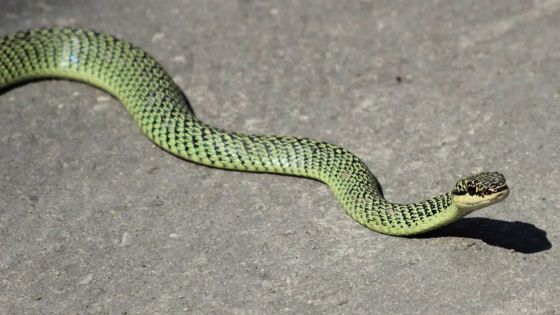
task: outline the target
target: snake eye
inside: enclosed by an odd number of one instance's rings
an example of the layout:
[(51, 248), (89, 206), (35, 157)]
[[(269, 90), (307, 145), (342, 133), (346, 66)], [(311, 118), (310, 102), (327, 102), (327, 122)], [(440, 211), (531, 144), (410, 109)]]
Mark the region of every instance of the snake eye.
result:
[(475, 195), (476, 193), (476, 184), (475, 186), (474, 182), (468, 182), (467, 185), (467, 193), (470, 195)]

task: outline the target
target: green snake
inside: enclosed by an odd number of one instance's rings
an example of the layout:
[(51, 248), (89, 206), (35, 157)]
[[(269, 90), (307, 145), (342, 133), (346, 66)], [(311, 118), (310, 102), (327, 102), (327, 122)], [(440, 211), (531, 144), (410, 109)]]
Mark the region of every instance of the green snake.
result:
[(246, 134), (226, 131), (209, 125), (195, 117), (185, 96), (161, 65), (144, 51), (125, 41), (110, 35), (89, 30), (64, 28), (36, 29), (5, 36), (0, 39), (0, 90), (35, 80), (50, 78), (59, 78), (81, 81), (100, 88), (111, 94), (123, 104), (146, 136), (163, 149), (186, 160), (216, 168), (243, 171), (286, 174), (316, 179), (325, 183), (330, 187), (340, 204), (353, 219), (370, 229), (381, 233), (399, 236), (412, 235), (432, 230), (453, 222), (473, 211), (505, 199), (509, 192), (503, 175), (496, 172), (484, 172), (459, 180), (451, 191), (420, 202), (404, 204), (389, 202), (384, 198), (378, 181), (361, 159), (347, 150), (329, 143), (306, 138)]

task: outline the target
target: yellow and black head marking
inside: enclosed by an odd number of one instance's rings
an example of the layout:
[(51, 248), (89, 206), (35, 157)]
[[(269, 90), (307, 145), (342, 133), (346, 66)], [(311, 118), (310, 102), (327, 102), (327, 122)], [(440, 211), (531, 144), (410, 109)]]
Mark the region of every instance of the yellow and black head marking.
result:
[(458, 181), (452, 191), (452, 195), (453, 201), (461, 211), (468, 213), (501, 201), (507, 197), (509, 193), (509, 189), (506, 183), (505, 178), (501, 173), (495, 172), (484, 172), (464, 178)]

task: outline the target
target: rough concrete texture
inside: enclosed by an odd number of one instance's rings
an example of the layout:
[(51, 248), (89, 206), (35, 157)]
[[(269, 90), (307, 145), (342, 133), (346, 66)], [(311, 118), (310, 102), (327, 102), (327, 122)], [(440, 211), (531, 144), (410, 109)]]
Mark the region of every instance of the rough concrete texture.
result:
[(220, 171), (185, 162), (156, 148), (141, 134), (121, 105), (103, 92), (79, 83), (47, 81), (22, 86), (0, 95), (0, 314), (221, 314), (407, 313), (414, 314), (556, 314), (560, 311), (559, 266), (560, 215), (559, 147), (560, 123), (560, 1), (274, 1), (38, 1), (6, 0), (0, 1), (0, 35), (27, 28), (56, 25), (84, 26), (119, 35), (146, 49), (165, 66), (188, 95), (198, 117), (217, 126), (237, 131), (314, 137), (341, 145), (361, 156), (378, 176), (389, 200), (415, 201), (450, 189), (459, 177), (485, 169), (503, 171), (513, 192), (507, 200), (427, 236), (412, 238), (387, 237), (363, 228), (344, 213), (326, 186), (318, 182), (293, 177)]

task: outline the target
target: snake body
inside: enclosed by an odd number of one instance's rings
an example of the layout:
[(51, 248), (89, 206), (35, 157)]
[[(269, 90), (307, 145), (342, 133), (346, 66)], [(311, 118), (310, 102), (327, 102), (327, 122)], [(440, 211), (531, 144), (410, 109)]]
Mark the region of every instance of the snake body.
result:
[(348, 214), (359, 223), (377, 232), (393, 235), (410, 235), (424, 232), (446, 225), (483, 206), (502, 200), (509, 193), (504, 178), (500, 173), (487, 172), (461, 179), (453, 190), (421, 202), (405, 204), (392, 203), (384, 199), (378, 181), (361, 159), (345, 149), (331, 144), (306, 138), (252, 135), (226, 131), (209, 125), (195, 117), (185, 96), (164, 69), (144, 51), (125, 41), (106, 34), (83, 29), (54, 28), (50, 29), (37, 29), (8, 35), (0, 39), (0, 90), (29, 81), (48, 78), (61, 78), (81, 81), (99, 87), (116, 97), (126, 108), (146, 136), (163, 149), (186, 160), (216, 168), (245, 171), (287, 174), (317, 179), (327, 184)]

